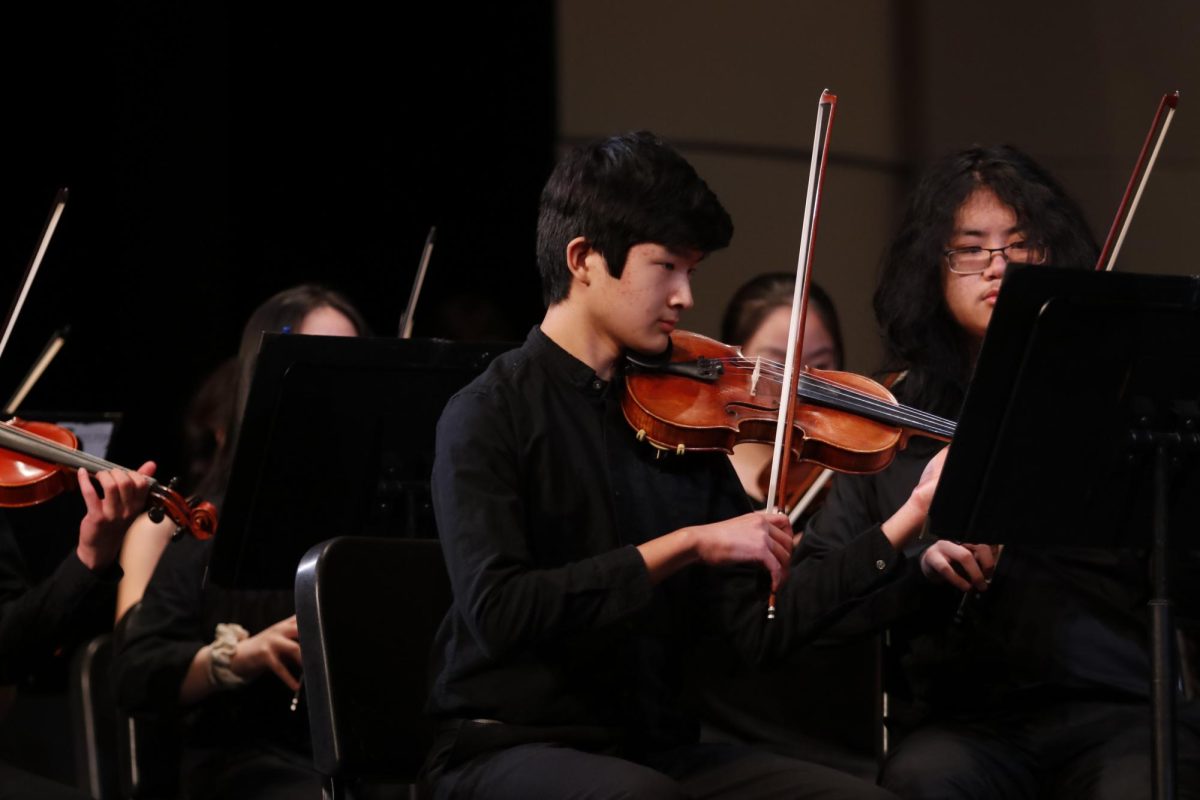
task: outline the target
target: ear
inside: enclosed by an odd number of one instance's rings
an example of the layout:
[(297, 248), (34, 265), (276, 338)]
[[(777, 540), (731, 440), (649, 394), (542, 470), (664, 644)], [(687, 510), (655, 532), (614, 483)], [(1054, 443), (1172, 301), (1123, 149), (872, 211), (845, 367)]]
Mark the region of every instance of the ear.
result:
[(607, 270), (607, 265), (602, 255), (591, 244), (585, 237), (576, 237), (569, 242), (566, 249), (566, 260), (567, 266), (574, 279), (585, 285), (590, 285), (595, 275), (597, 270)]

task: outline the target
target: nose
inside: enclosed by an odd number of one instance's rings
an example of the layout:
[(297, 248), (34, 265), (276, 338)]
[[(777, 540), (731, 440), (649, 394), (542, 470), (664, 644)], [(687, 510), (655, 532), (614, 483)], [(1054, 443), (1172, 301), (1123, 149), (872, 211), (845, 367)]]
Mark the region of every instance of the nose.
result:
[(684, 275), (681, 280), (677, 283), (671, 295), (669, 302), (671, 307), (683, 310), (689, 309), (693, 307), (694, 303), (689, 276)]
[(985, 279), (998, 279), (1002, 278), (1009, 262), (1006, 254), (1002, 252), (998, 251), (990, 254), (991, 257), (987, 267), (982, 274)]

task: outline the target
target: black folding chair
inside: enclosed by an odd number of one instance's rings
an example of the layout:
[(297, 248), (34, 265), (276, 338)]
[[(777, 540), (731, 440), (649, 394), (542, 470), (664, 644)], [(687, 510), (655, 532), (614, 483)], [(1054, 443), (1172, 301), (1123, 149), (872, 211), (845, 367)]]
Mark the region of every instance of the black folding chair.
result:
[(432, 740), (432, 723), (424, 715), (430, 645), (452, 597), (439, 544), (434, 540), (339, 537), (313, 546), (303, 558), (296, 574), (296, 605), (315, 766), (327, 778), (325, 796), (334, 799), (372, 796), (380, 787), (408, 785), (409, 796), (419, 796), (417, 774)]

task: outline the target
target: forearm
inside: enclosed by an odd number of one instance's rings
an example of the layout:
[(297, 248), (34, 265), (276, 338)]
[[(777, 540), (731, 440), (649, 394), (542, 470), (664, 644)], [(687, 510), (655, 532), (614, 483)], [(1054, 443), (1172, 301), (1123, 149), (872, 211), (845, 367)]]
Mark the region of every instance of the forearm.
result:
[(696, 548), (696, 530), (692, 528), (684, 528), (641, 544), (637, 548), (645, 562), (651, 584), (656, 585), (677, 572), (699, 560)]
[(181, 683), (179, 693), (179, 702), (181, 706), (187, 706), (198, 702), (215, 693), (216, 689), (211, 679), (211, 646), (204, 646), (197, 651), (190, 664)]
[(884, 535), (897, 551), (901, 550), (915, 539), (920, 533), (924, 526), (927, 516), (926, 512), (910, 499), (906, 502), (886, 520), (882, 524), (881, 528)]

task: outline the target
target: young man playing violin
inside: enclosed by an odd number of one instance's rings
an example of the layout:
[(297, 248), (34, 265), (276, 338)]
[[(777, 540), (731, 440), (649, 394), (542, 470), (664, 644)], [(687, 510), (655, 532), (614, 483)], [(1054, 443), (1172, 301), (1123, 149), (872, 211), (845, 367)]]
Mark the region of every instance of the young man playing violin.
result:
[[(50, 574), (39, 580), (30, 575), (16, 537), (6, 517), (0, 516), (0, 687), (0, 718), (12, 697), (12, 686), (23, 680), (34, 668), (61, 648), (68, 648), (87, 634), (83, 621), (96, 603), (107, 602), (109, 609), (121, 571), (116, 561), (127, 527), (144, 507), (155, 465), (148, 463), (135, 472), (101, 471), (94, 477), (100, 491), (82, 469), (77, 478), (85, 509), (74, 547)], [(0, 762), (0, 785), (3, 797), (84, 797), (74, 791)]]
[[(725, 454), (660, 454), (637, 439), (619, 410), (625, 351), (661, 352), (693, 300), (689, 281), (706, 254), (728, 244), (733, 227), (720, 202), (682, 157), (648, 133), (623, 135), (575, 149), (556, 167), (543, 192), (538, 227), (538, 259), (548, 311), (522, 347), (503, 355), (448, 404), (438, 425), (433, 481), (434, 508), (455, 598), (434, 644), (430, 709), (441, 723), (426, 769), (436, 797), (884, 797), (876, 787), (827, 768), (763, 753), (740, 745), (697, 745), (698, 727), (677, 698), (691, 643), (708, 632), (733, 639), (749, 660), (768, 657), (800, 644), (853, 598), (877, 588), (904, 558), (896, 551), (917, 529), (869, 532), (822, 563), (791, 564), (792, 535), (786, 516), (752, 511)], [(778, 588), (778, 619), (766, 620), (769, 589)]]

